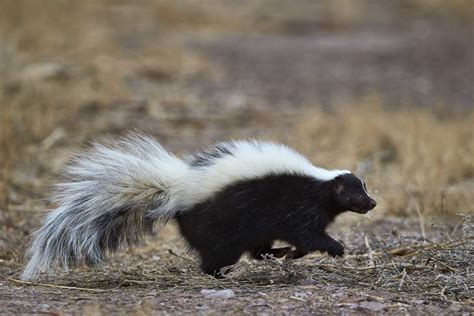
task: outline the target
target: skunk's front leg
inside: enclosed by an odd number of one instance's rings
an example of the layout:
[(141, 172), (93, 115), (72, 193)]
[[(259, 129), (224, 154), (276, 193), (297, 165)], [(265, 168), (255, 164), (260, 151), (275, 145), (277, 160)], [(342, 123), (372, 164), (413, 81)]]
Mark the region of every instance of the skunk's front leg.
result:
[(288, 241), (298, 248), (291, 254), (291, 258), (294, 259), (300, 258), (310, 252), (317, 251), (326, 252), (330, 255), (334, 257), (338, 256), (341, 257), (344, 255), (344, 248), (342, 244), (335, 240), (331, 237), (325, 232), (310, 235), (302, 234), (295, 236), (294, 240)]
[(337, 257), (335, 256), (342, 257), (344, 254), (344, 246), (339, 242), (334, 239), (326, 233), (323, 233), (320, 237), (320, 245), (321, 245), (319, 250), (323, 251), (327, 251), (329, 255), (333, 256), (331, 257)]

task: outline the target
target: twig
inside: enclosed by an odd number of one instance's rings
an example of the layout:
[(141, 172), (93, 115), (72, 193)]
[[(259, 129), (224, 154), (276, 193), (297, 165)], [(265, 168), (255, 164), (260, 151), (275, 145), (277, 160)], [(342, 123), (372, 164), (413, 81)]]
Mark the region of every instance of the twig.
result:
[(452, 267), (445, 263), (434, 258), (429, 258), (428, 262), (429, 261), (434, 261), (440, 264), (444, 267), (453, 272), (459, 272), (458, 270)]
[(172, 249), (168, 249), (168, 253), (177, 257), (184, 260), (189, 261), (195, 264), (196, 264), (196, 261), (188, 255), (185, 256), (187, 257), (178, 254), (173, 251)]
[(109, 291), (111, 290), (101, 289), (86, 288), (69, 286), (40, 283), (35, 282), (23, 281), (11, 278), (7, 278), (7, 280), (11, 281), (18, 284), (36, 286), (42, 286), (47, 287), (64, 289), (77, 290), (87, 291), (96, 292), (104, 292)]
[(446, 286), (442, 288), (440, 294), (442, 300), (446, 300), (447, 302), (448, 298), (444, 295), (444, 293), (447, 287)]
[(371, 247), (368, 241), (367, 235), (366, 237), (365, 235), (365, 240), (366, 246), (368, 250), (368, 256), (370, 263), (370, 267), (375, 267), (375, 263), (373, 255), (374, 252)]
[[(454, 247), (465, 244), (469, 240), (474, 239), (474, 237), (470, 236), (463, 240), (452, 241), (444, 243), (438, 244), (433, 244), (428, 246), (421, 244), (413, 244), (405, 245), (395, 248), (388, 250), (387, 253), (393, 256), (399, 256), (403, 257), (410, 256), (416, 254), (420, 250), (442, 249), (446, 247)], [(376, 253), (374, 250), (372, 254), (368, 253), (367, 254), (349, 255), (345, 256), (346, 259), (357, 258), (361, 258), (373, 256), (380, 256), (386, 254), (382, 251), (377, 251)]]
[[(405, 269), (418, 270), (423, 270), (431, 268), (429, 267), (431, 266), (423, 265), (417, 265), (406, 263), (400, 263), (399, 262), (398, 267)], [(348, 267), (350, 266), (346, 267), (353, 270), (362, 271), (374, 270), (378, 269), (385, 268), (385, 266), (380, 266), (358, 267)], [(335, 265), (327, 264), (322, 264), (317, 266), (323, 270), (330, 272), (336, 271), (339, 266)], [(396, 263), (393, 264), (397, 265)], [(398, 268), (397, 271), (399, 271)]]
[(398, 291), (401, 291), (402, 286), (404, 282), (405, 278), (407, 274), (406, 270), (404, 269), (402, 272), (402, 276), (401, 280), (399, 284)]
[(50, 148), (52, 146), (58, 141), (62, 138), (64, 138), (65, 134), (64, 129), (60, 128), (56, 128), (52, 133), (41, 142), (40, 146), (42, 150), (46, 150)]
[(420, 228), (421, 232), (421, 236), (426, 239), (425, 224), (424, 218), (419, 206), (418, 202), (415, 202), (415, 208), (418, 215)]
[[(407, 263), (400, 263), (399, 266), (404, 269), (421, 270), (422, 270), (430, 268), (429, 266), (421, 265), (405, 264)], [(357, 268), (355, 269), (361, 271), (372, 270), (379, 268), (377, 267), (359, 267), (361, 268)]]

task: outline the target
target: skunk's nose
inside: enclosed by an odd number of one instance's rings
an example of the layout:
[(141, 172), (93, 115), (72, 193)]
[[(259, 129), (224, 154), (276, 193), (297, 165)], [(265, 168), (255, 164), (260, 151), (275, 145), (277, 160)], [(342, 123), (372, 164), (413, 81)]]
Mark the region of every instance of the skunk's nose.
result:
[(369, 209), (372, 209), (376, 207), (377, 203), (374, 199), (371, 199), (369, 203)]

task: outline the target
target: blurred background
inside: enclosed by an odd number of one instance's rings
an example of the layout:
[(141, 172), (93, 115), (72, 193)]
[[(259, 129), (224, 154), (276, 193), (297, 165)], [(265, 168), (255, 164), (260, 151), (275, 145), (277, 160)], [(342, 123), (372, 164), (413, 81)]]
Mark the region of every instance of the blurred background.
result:
[(315, 164), (330, 168), (350, 168), (365, 177), (368, 187), (380, 203), (373, 217), (447, 217), (473, 212), (474, 166), (474, 43), (473, 39), (474, 7), (471, 0), (354, 1), (350, 0), (314, 1), (246, 0), (230, 1), (134, 1), (0, 0), (0, 258), (21, 263), (29, 234), (38, 226), (45, 211), (55, 206), (48, 202), (49, 190), (67, 159), (88, 141), (137, 129), (156, 136), (167, 148), (181, 154), (195, 150), (219, 140), (255, 137), (283, 142), (307, 155)]

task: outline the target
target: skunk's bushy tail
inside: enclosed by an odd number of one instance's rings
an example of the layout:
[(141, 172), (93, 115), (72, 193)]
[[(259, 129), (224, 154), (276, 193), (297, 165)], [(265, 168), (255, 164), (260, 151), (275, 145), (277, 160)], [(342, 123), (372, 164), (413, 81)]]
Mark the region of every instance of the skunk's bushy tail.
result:
[(109, 144), (98, 144), (76, 156), (65, 169), (65, 181), (57, 185), (55, 199), (59, 207), (47, 216), (42, 226), (36, 233), (29, 252), (30, 260), (22, 276), (23, 279), (35, 279), (41, 271), (47, 272), (56, 267), (67, 268), (80, 263), (97, 264), (110, 252), (122, 245), (133, 245), (140, 241), (145, 234), (151, 233), (155, 222), (166, 223), (179, 209), (179, 203), (176, 199), (189, 168), (188, 164), (169, 153), (153, 138), (135, 134)]

